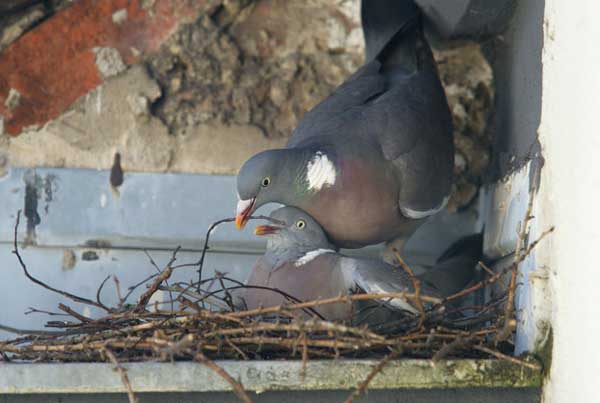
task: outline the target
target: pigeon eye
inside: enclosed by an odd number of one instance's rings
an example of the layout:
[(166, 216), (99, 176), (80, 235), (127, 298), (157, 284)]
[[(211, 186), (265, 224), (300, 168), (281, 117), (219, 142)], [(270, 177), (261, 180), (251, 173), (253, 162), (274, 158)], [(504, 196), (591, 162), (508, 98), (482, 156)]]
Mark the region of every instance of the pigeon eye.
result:
[(296, 227), (299, 229), (304, 229), (306, 226), (306, 222), (303, 220), (298, 220), (296, 223)]
[(271, 181), (272, 180), (268, 177), (266, 177), (262, 179), (261, 185), (262, 187), (266, 187), (270, 185)]

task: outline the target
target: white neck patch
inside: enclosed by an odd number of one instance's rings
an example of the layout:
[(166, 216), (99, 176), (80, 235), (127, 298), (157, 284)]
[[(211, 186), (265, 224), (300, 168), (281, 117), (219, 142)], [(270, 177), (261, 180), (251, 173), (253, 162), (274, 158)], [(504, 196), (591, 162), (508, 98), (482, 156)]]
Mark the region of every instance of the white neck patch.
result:
[(310, 190), (318, 191), (325, 187), (334, 185), (336, 178), (336, 170), (334, 164), (329, 159), (326, 154), (320, 151), (317, 151), (311, 160), (307, 163), (307, 170), (306, 179), (309, 185)]
[(317, 249), (308, 252), (297, 260), (295, 263), (295, 266), (299, 267), (313, 260), (317, 257), (323, 254), (328, 253), (335, 253), (335, 251), (330, 249)]

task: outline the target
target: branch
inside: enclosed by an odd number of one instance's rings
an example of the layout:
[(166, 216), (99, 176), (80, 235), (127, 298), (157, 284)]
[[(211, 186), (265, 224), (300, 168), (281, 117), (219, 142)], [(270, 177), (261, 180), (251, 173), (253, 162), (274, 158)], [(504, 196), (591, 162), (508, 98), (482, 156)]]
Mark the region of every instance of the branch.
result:
[(168, 263), (165, 268), (157, 277), (152, 284), (144, 294), (140, 297), (139, 301), (134, 310), (136, 312), (140, 312), (144, 310), (148, 302), (152, 296), (158, 289), (162, 282), (167, 280), (171, 275), (173, 271), (172, 265), (176, 259), (176, 255), (180, 249), (179, 245), (173, 252), (171, 259)]
[(137, 403), (138, 401), (135, 395), (128, 377), (127, 372), (120, 364), (117, 359), (113, 352), (107, 348), (104, 348), (103, 351), (104, 353), (115, 366), (114, 370), (118, 372), (121, 378), (121, 380), (127, 392), (128, 398), (130, 403)]
[[(205, 258), (207, 250), (209, 249), (208, 245), (210, 236), (216, 227), (221, 224), (235, 221), (234, 216), (229, 218), (221, 219), (211, 224), (207, 231), (205, 236), (205, 240), (200, 259), (196, 265), (198, 266), (198, 292), (200, 292), (199, 288), (202, 283), (202, 272)], [(274, 219), (270, 217), (261, 215), (262, 216), (252, 216), (247, 219), (250, 220), (261, 219), (281, 224), (281, 221)]]
[(14, 238), (13, 242), (14, 248), (12, 252), (17, 258), (24, 273), (29, 280), (42, 287), (56, 293), (68, 298), (76, 302), (94, 306), (104, 310), (110, 313), (111, 309), (100, 303), (63, 291), (50, 286), (34, 277), (30, 274), (19, 252), (17, 239), (18, 237), (18, 229), (20, 221), (21, 209), (17, 213), (16, 223), (14, 229)]
[(420, 280), (416, 277), (413, 271), (404, 260), (401, 256), (398, 250), (394, 248), (393, 251), (400, 264), (400, 265), (409, 276), (413, 284), (415, 296), (415, 304), (419, 312), (419, 320), (417, 326), (418, 329), (421, 329), (425, 321), (426, 317), (424, 306), (421, 299), (421, 284)]
[(230, 384), (234, 392), (243, 402), (248, 403), (252, 403), (252, 401), (244, 389), (242, 384), (231, 377), (223, 368), (219, 366), (213, 361), (207, 358), (203, 353), (199, 352), (194, 356), (194, 360), (198, 362), (203, 364), (211, 369), (220, 376), (226, 381)]
[(387, 363), (402, 353), (399, 351), (394, 351), (387, 355), (376, 365), (374, 367), (365, 380), (359, 384), (356, 388), (345, 401), (345, 403), (353, 403), (354, 399), (358, 397), (365, 392), (369, 384), (374, 378), (377, 374), (381, 372)]

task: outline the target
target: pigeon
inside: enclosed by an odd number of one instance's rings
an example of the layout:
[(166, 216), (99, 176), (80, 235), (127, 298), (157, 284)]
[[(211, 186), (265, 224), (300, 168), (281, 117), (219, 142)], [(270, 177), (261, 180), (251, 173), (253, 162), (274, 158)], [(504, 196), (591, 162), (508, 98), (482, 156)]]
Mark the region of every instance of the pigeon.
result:
[[(276, 224), (261, 225), (256, 227), (255, 234), (268, 236), (266, 253), (259, 258), (245, 284), (253, 288), (243, 288), (236, 296), (238, 307), (249, 309), (279, 305), (288, 302), (285, 295), (304, 301), (348, 295), (358, 292), (371, 293), (414, 293), (414, 284), (409, 274), (401, 268), (392, 266), (380, 260), (370, 258), (350, 257), (337, 252), (318, 223), (308, 213), (293, 207), (286, 206), (275, 210), (270, 216)], [(462, 289), (473, 277), (478, 252), (469, 250), (469, 257), (452, 251), (421, 277), (421, 294), (429, 303)], [(357, 305), (348, 301), (316, 307), (316, 311), (326, 320), (353, 322)], [(397, 311), (407, 314), (417, 314), (418, 310), (413, 300), (401, 298), (377, 300), (378, 305), (388, 310)]]
[(412, 0), (369, 0), (362, 3), (362, 21), (366, 45), (367, 62), (329, 96), (303, 117), (289, 139), (286, 148), (263, 151), (253, 156), (243, 164), (237, 176), (238, 200), (235, 225), (241, 229), (255, 210), (270, 202), (297, 207), (307, 212), (319, 222), (334, 245), (345, 248), (358, 248), (387, 241), (399, 240), (398, 247), (430, 216), (443, 209), (447, 201), (452, 184), (454, 152), (451, 115), (430, 48), (422, 32), (421, 13)]

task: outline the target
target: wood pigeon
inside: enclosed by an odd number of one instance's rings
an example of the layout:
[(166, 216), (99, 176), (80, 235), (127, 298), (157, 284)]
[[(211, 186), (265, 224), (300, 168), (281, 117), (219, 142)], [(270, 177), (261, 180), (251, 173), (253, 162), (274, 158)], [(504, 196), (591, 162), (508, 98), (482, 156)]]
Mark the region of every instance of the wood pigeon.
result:
[[(321, 227), (310, 215), (294, 207), (282, 207), (271, 214), (272, 218), (281, 224), (262, 225), (255, 228), (255, 234), (268, 236), (266, 253), (257, 262), (247, 280), (247, 285), (275, 288), (303, 301), (347, 295), (360, 291), (368, 293), (391, 293), (414, 292), (413, 283), (409, 275), (401, 268), (392, 266), (380, 260), (365, 258), (349, 257), (336, 252), (335, 246), (330, 243)], [(437, 298), (453, 294), (461, 289), (473, 279), (476, 264), (481, 253), (481, 237), (450, 248), (434, 267), (420, 276), (422, 286), (421, 295)], [(236, 294), (239, 305), (249, 309), (279, 305), (288, 302), (282, 294), (270, 290), (247, 288)], [(356, 304), (342, 302), (315, 308), (327, 320), (351, 321), (356, 315)], [(395, 299), (378, 301), (379, 305), (388, 310), (418, 313), (413, 300)]]
[(451, 189), (454, 154), (451, 115), (430, 48), (422, 32), (420, 11), (412, 0), (369, 0), (362, 3), (362, 21), (366, 45), (367, 62), (327, 98), (306, 114), (293, 133), (286, 148), (264, 151), (251, 157), (241, 168), (237, 177), (238, 203), (236, 225), (241, 229), (255, 210), (266, 203), (275, 202), (300, 208), (316, 219), (325, 230), (330, 241), (339, 247), (356, 248), (385, 241), (408, 238), (424, 220), (444, 208)]

